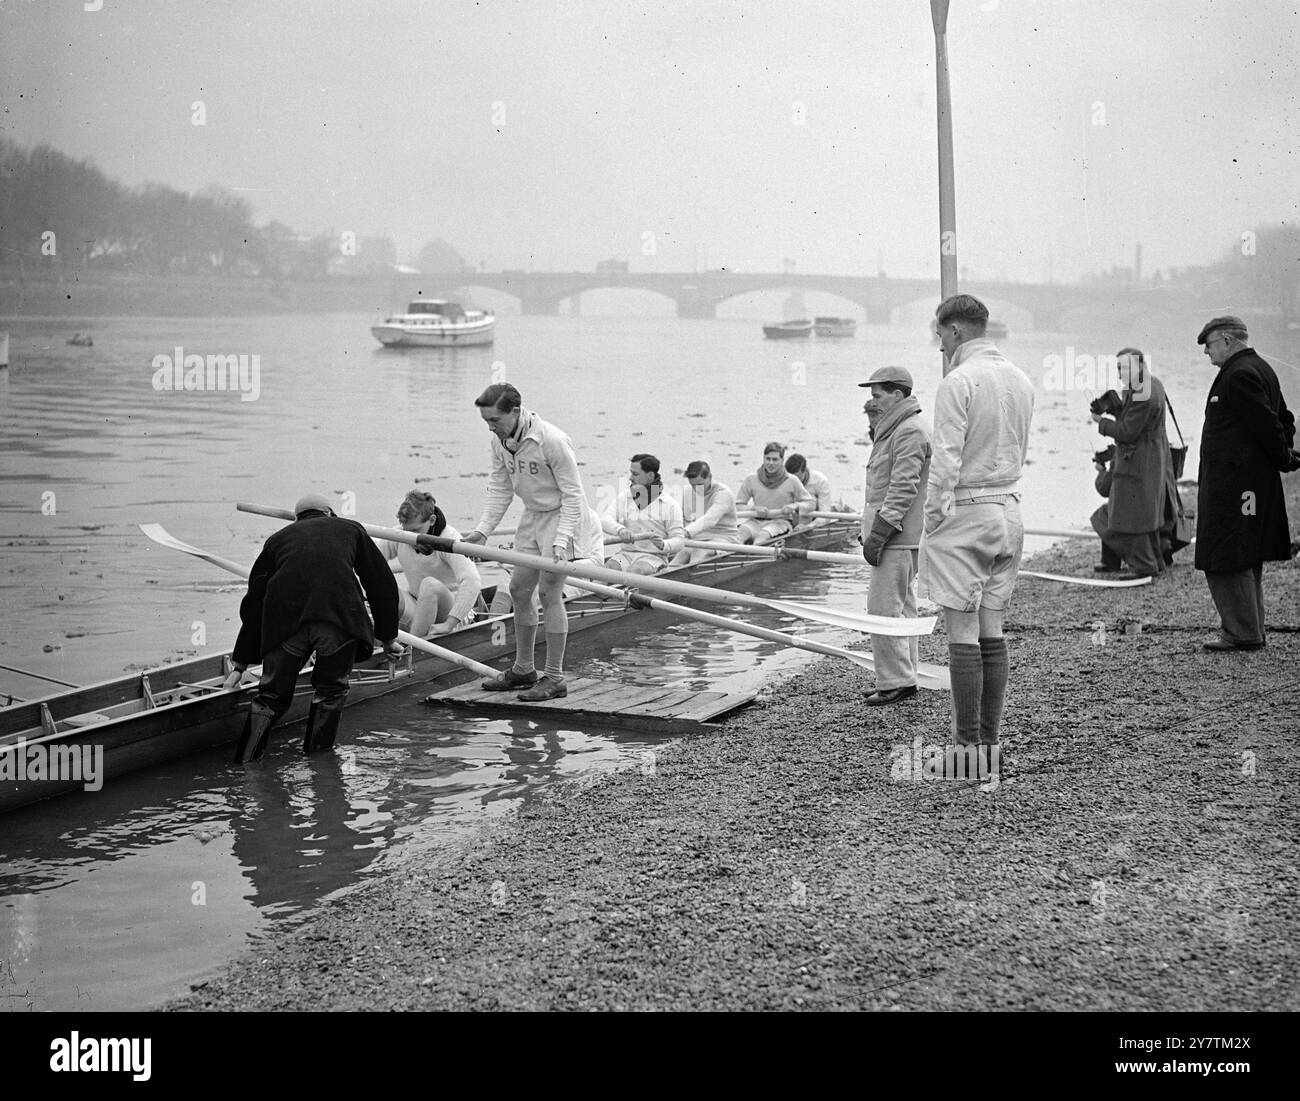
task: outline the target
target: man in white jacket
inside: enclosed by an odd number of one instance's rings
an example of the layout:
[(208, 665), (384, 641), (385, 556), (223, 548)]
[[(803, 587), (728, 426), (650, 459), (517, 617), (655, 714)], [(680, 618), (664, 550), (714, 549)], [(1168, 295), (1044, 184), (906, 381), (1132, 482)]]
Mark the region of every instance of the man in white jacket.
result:
[(982, 302), (970, 295), (954, 295), (936, 309), (937, 330), (949, 368), (938, 389), (935, 401), (933, 447), (924, 512), (925, 539), (921, 556), (921, 579), (930, 599), (944, 608), (950, 659), (954, 731), (957, 747), (978, 747), (981, 769), (998, 772), (1000, 730), (1006, 695), (1009, 662), (1001, 622), (1014, 590), (1023, 544), (1019, 481), (1027, 449), (1034, 402), (1032, 382), (984, 336), (989, 312)]
[[(571, 440), (564, 432), (522, 407), (521, 395), (513, 385), (500, 383), (488, 387), (474, 402), (492, 435), (493, 463), (484, 511), (464, 542), (485, 544), (517, 495), (525, 506), (515, 537), (516, 550), (562, 563), (592, 556), (600, 542), (599, 528), (592, 529), (595, 515), (588, 505)], [(516, 655), (514, 667), (482, 684), (492, 692), (525, 688), (518, 698), (532, 701), (567, 696), (562, 667), (569, 625), (563, 603), (564, 575), (519, 566), (511, 573), (510, 590), (514, 611)], [(535, 594), (540, 594), (546, 638), (546, 665), (540, 681), (533, 665), (538, 619)]]
[(612, 501), (602, 519), (603, 531), (622, 540), (625, 545), (605, 562), (605, 567), (643, 575), (650, 575), (664, 568), (669, 558), (683, 550), (686, 536), (681, 507), (674, 497), (663, 494), (659, 460), (653, 455), (641, 453), (633, 456), (630, 465), (628, 489)]

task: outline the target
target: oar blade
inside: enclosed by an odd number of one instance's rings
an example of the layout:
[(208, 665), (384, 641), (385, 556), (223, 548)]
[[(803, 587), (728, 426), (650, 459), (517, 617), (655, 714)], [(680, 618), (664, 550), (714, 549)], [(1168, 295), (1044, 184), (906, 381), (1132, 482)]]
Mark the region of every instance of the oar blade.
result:
[(1018, 575), (1056, 582), (1092, 587), (1113, 588), (1129, 588), (1152, 584), (1151, 576), (1122, 580), (1112, 580), (1096, 578), (1086, 578), (1027, 570), (1020, 570)]
[[(921, 662), (917, 666), (917, 682), (919, 687), (931, 690), (944, 691), (951, 691), (951, 681), (948, 667)], [(870, 653), (826, 646), (822, 652), (845, 659), (863, 668), (874, 671), (874, 661)]]
[(937, 617), (887, 617), (849, 612), (820, 605), (810, 605), (799, 602), (765, 599), (768, 606), (785, 614), (808, 619), (829, 625), (864, 633), (904, 637), (928, 635), (932, 633), (937, 622)]

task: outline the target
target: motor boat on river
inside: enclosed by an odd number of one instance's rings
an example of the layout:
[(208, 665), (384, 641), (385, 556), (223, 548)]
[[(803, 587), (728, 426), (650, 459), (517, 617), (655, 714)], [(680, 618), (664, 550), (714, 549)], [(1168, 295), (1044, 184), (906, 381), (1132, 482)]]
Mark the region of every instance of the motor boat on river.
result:
[(494, 337), (495, 315), (490, 311), (473, 309), (467, 310), (457, 303), (445, 300), (419, 299), (409, 303), (406, 313), (392, 315), (370, 329), (380, 344), (391, 347), (426, 346), (436, 347), (492, 344)]

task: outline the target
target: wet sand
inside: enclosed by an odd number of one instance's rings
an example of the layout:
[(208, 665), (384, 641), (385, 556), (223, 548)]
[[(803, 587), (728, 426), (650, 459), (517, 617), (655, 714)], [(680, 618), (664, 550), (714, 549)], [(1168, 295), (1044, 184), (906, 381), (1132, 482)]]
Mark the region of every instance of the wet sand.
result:
[[(560, 785), (516, 818), (493, 824), (453, 848), (411, 851), (401, 868), (316, 910), (295, 934), (267, 942), (169, 1008), (189, 1010), (581, 1009), (770, 1010), (1295, 1010), (1300, 1004), (1292, 951), (1300, 932), (1296, 852), (1300, 779), (1294, 705), (1300, 652), (1300, 564), (1268, 563), (1269, 645), (1262, 653), (1222, 655), (1199, 649), (1217, 621), (1203, 580), (1184, 550), (1172, 576), (1150, 587), (1112, 592), (1022, 579), (1008, 620), (1011, 684), (1004, 730), (1004, 772), (996, 789), (900, 775), (914, 745), (947, 742), (949, 697), (933, 692), (879, 711), (862, 705), (870, 674), (830, 659), (776, 685), (715, 734), (689, 739), (593, 783)], [(1037, 569), (1089, 576), (1097, 545), (1076, 542), (1036, 557)], [(922, 659), (947, 663), (943, 631), (922, 641)], [(1300, 513), (1300, 476), (1285, 479), (1293, 528)]]

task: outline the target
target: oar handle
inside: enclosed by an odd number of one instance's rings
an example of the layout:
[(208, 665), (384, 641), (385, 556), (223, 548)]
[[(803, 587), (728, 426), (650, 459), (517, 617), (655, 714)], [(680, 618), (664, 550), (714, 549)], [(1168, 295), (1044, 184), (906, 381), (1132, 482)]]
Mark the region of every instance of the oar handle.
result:
[(450, 649), (442, 647), (404, 631), (398, 631), (397, 639), (403, 644), (449, 661), (461, 667), (486, 677), (495, 678), (500, 671)]

